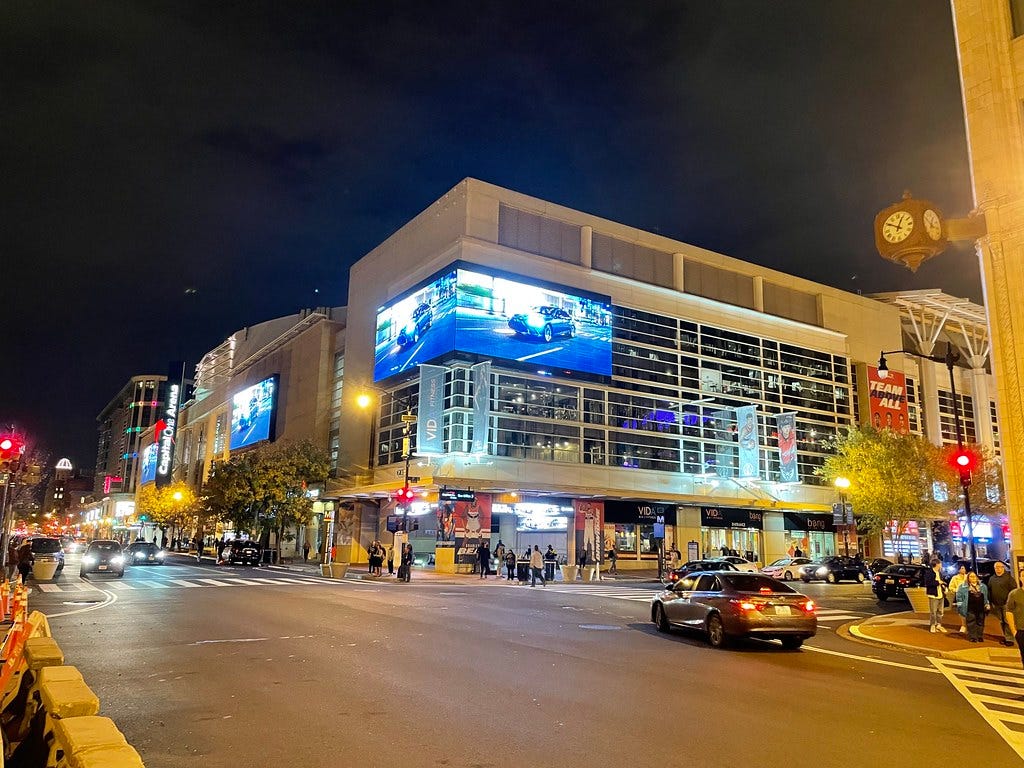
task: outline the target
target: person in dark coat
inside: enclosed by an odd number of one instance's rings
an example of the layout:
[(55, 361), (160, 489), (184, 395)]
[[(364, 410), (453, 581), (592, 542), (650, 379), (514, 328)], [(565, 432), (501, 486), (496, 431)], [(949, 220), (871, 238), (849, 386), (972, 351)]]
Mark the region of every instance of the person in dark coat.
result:
[(546, 551), (543, 555), (545, 573), (544, 578), (549, 581), (554, 581), (555, 577), (555, 570), (557, 562), (557, 555), (553, 548), (553, 546), (549, 544)]
[(507, 570), (507, 579), (512, 582), (516, 576), (516, 556), (514, 550), (510, 548), (505, 552), (505, 566)]
[(30, 541), (25, 541), (19, 548), (17, 553), (18, 557), (17, 562), (17, 566), (21, 579), (22, 583), (26, 583), (31, 574), (34, 563), (34, 555)]
[(489, 574), (490, 567), (491, 553), (488, 542), (484, 539), (477, 548), (477, 558), (480, 570), (480, 578), (483, 579)]
[(1002, 643), (1007, 646), (1013, 646), (1015, 642), (1014, 634), (1011, 630), (1007, 617), (1006, 606), (1009, 594), (1018, 586), (1002, 561), (995, 561), (994, 566), (994, 573), (990, 578), (987, 585), (989, 600), (994, 616), (999, 619), (1004, 638)]
[(411, 569), (413, 564), (414, 556), (413, 548), (411, 544), (404, 544), (401, 559), (401, 563), (404, 570), (404, 582), (410, 582), (411, 578)]

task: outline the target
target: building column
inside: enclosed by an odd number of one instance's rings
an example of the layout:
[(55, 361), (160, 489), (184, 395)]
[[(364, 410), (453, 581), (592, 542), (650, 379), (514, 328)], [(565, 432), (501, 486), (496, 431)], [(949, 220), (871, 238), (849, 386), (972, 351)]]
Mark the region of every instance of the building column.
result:
[(580, 244), (581, 266), (587, 269), (592, 269), (592, 254), (593, 232), (592, 227), (588, 225), (582, 225), (580, 231)]
[(988, 377), (985, 367), (985, 356), (974, 355), (967, 358), (971, 368), (971, 387), (976, 435), (978, 444), (991, 448), (994, 442), (990, 408), (990, 397), (988, 389)]
[[(938, 397), (938, 384), (935, 368), (936, 364), (928, 360), (918, 360), (918, 366), (920, 373), (918, 394), (920, 407), (923, 413), (924, 431), (925, 437), (936, 446), (942, 445), (942, 436)], [(920, 354), (931, 355), (935, 344), (919, 341), (918, 345)]]
[(681, 253), (673, 253), (673, 288), (677, 291), (681, 293), (685, 292), (684, 275), (684, 270), (685, 256)]

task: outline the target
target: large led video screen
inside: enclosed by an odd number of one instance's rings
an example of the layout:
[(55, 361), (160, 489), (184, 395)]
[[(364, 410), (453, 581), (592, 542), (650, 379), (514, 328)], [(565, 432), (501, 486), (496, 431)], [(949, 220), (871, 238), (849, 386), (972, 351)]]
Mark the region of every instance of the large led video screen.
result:
[(276, 412), (277, 392), (277, 376), (275, 375), (259, 382), (239, 392), (232, 397), (231, 429), (229, 439), (229, 450), (237, 450), (264, 440), (272, 440), (274, 436), (274, 424)]
[(154, 482), (156, 477), (158, 450), (158, 446), (155, 442), (145, 447), (142, 454), (140, 478), (140, 484), (144, 484), (150, 482)]
[(582, 295), (567, 288), (547, 286), (522, 277), (488, 272), (459, 265), (377, 312), (374, 378), (378, 381), (413, 369), (417, 366), (454, 350), (537, 367), (551, 373), (574, 372), (606, 376), (611, 374), (612, 315), (608, 297)]

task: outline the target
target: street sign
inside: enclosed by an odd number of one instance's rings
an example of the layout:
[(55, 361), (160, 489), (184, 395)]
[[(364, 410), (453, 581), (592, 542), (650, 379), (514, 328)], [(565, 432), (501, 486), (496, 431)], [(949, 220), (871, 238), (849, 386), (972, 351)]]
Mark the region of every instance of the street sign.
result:
[(419, 483), (421, 478), (418, 476), (411, 476), (411, 475), (407, 478), (409, 483)]
[(844, 510), (844, 505), (838, 502), (832, 504), (833, 514), (833, 523), (836, 525), (843, 525), (853, 522), (853, 509), (851, 503), (846, 503)]
[(395, 533), (403, 530), (403, 516), (399, 515), (390, 515), (387, 517), (386, 526), (388, 532)]
[(476, 500), (475, 492), (471, 490), (449, 489), (441, 489), (439, 492), (439, 499), (442, 501), (469, 501), (471, 502)]
[(653, 528), (653, 536), (657, 539), (665, 539), (665, 519), (664, 515), (657, 515)]
[(417, 419), (416, 415), (407, 413), (401, 415), (401, 422), (411, 424), (417, 423)]

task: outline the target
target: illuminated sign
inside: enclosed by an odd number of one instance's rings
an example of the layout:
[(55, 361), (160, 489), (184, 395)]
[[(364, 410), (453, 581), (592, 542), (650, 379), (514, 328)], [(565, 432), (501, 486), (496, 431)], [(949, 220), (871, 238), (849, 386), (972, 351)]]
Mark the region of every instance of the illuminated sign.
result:
[(158, 436), (158, 456), (155, 479), (157, 487), (163, 487), (169, 484), (171, 480), (171, 475), (180, 389), (180, 383), (169, 383), (163, 420), (163, 427)]
[(131, 516), (135, 510), (135, 501), (119, 501), (114, 503), (114, 517), (119, 518), (123, 518)]
[(232, 397), (231, 428), (229, 442), (230, 451), (237, 450), (264, 440), (273, 440), (276, 419), (277, 389), (278, 376), (274, 375), (240, 391)]
[(878, 367), (867, 365), (868, 402), (870, 423), (875, 429), (891, 429), (900, 433), (906, 433), (909, 428), (909, 416), (906, 391), (906, 378), (904, 374), (896, 371), (889, 370), (885, 378), (878, 376)]
[(157, 469), (158, 445), (154, 443), (146, 446), (143, 450), (142, 455), (140, 478), (140, 484), (144, 484), (155, 481)]

